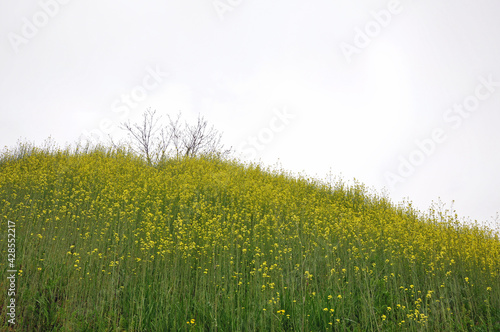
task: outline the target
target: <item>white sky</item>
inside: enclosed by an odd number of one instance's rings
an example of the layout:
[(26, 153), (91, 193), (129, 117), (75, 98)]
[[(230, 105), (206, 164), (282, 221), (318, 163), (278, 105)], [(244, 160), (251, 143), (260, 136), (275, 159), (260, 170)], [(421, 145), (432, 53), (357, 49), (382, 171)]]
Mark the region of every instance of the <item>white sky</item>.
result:
[[(52, 0), (30, 1), (0, 2), (0, 145), (12, 147), (20, 139), (42, 143), (49, 135), (62, 145), (76, 141), (86, 132), (109, 132), (116, 137), (122, 135), (117, 125), (126, 120), (137, 120), (149, 106), (160, 113), (174, 115), (181, 110), (185, 119), (194, 119), (200, 113), (223, 134), (225, 144), (237, 148), (244, 160), (259, 159), (266, 165), (273, 165), (279, 160), (283, 168), (324, 179), (329, 171), (349, 181), (354, 178), (379, 192), (384, 188), (395, 203), (407, 197), (420, 209), (425, 210), (439, 198), (449, 207), (452, 200), (459, 216), (486, 222), (500, 210), (500, 130), (500, 19), (500, 2), (492, 0), (393, 1), (204, 0), (160, 1)], [(452, 108), (465, 104), (467, 109)]]

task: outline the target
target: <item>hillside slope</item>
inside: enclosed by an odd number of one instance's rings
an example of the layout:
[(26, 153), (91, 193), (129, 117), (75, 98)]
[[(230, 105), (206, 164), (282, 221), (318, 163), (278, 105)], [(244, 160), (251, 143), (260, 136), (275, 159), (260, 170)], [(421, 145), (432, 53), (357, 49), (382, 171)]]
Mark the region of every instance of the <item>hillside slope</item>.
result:
[[(4, 155), (0, 165), (0, 216), (2, 230), (6, 230), (8, 221), (15, 222), (17, 283), (16, 327), (20, 330), (41, 330), (214, 331), (257, 331), (400, 330), (489, 331), (500, 330), (500, 242), (498, 232), (482, 228), (462, 225), (453, 216), (423, 217), (410, 207), (396, 207), (385, 199), (367, 194), (362, 186), (348, 187), (339, 182), (331, 187), (314, 180), (295, 177), (279, 171), (212, 158), (173, 160), (153, 168), (135, 156), (122, 151), (98, 150), (79, 152), (34, 150), (22, 157)], [(7, 326), (7, 297), (2, 299), (2, 326)], [(2, 258), (7, 256), (7, 237), (1, 237)], [(0, 283), (1, 294), (7, 294), (8, 281), (4, 277)], [(6, 258), (0, 261), (1, 270), (8, 270)]]

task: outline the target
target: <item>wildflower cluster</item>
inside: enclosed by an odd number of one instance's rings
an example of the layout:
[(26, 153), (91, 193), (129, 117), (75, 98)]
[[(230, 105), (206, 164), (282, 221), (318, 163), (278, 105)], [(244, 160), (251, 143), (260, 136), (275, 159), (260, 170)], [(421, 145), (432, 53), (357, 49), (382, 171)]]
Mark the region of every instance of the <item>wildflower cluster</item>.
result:
[[(54, 321), (62, 329), (182, 330), (186, 328), (205, 330), (327, 330), (372, 330), (405, 328), (428, 330), (452, 328), (465, 329), (471, 324), (494, 328), (495, 321), (500, 321), (500, 246), (498, 231), (459, 224), (455, 216), (443, 221), (431, 214), (424, 216), (410, 207), (396, 207), (385, 198), (369, 194), (361, 184), (349, 187), (341, 182), (331, 184), (253, 165), (209, 157), (173, 159), (153, 167), (132, 154), (121, 150), (97, 149), (88, 151), (33, 151), (20, 159), (4, 155), (0, 162), (0, 216), (2, 225), (13, 219), (17, 224), (24, 282), (19, 282), (19, 315), (41, 330), (53, 328)], [(1, 250), (6, 250), (6, 238), (0, 240)], [(1, 260), (0, 268), (5, 269), (7, 263)]]

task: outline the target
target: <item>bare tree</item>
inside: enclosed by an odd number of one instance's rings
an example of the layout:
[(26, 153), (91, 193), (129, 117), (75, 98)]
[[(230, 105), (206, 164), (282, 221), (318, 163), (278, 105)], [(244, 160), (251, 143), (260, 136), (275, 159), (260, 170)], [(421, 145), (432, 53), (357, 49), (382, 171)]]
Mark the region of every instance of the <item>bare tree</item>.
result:
[(180, 123), (181, 114), (179, 113), (174, 120), (168, 114), (168, 123), (162, 127), (158, 124), (161, 117), (156, 116), (156, 112), (149, 109), (144, 112), (142, 123), (138, 123), (132, 124), (129, 122), (122, 124), (122, 128), (128, 132), (132, 147), (137, 152), (144, 156), (146, 160), (149, 164), (155, 164), (170, 157), (193, 157), (201, 155), (218, 155), (222, 157), (228, 156), (231, 152), (231, 148), (226, 149), (221, 142), (222, 134), (215, 130), (213, 126), (209, 128), (206, 120), (200, 115), (195, 125), (189, 125), (186, 121), (183, 128)]
[(194, 156), (201, 153), (210, 154), (218, 153), (219, 152), (223, 154), (230, 154), (230, 149), (226, 151), (221, 143), (222, 134), (216, 131), (213, 126), (209, 128), (207, 126), (207, 122), (203, 117), (199, 116), (196, 124), (191, 126), (186, 124), (183, 140), (183, 149), (186, 156)]
[(130, 124), (130, 121), (122, 124), (122, 128), (128, 131), (128, 133), (131, 139), (132, 147), (136, 152), (142, 153), (150, 165), (153, 161), (153, 149), (157, 142), (154, 142), (158, 129), (157, 124), (159, 119), (155, 118), (156, 111), (151, 111), (151, 109), (147, 109), (143, 115), (143, 120), (142, 124)]

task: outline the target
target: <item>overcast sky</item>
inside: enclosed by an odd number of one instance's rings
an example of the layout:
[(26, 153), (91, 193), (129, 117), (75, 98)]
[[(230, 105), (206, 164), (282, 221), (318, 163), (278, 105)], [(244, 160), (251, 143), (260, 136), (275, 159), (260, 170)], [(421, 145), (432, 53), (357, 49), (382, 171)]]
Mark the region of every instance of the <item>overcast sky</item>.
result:
[(199, 0), (166, 1), (27, 0), (0, 2), (0, 145), (13, 147), (19, 139), (40, 143), (50, 136), (62, 145), (74, 142), (86, 135), (119, 137), (123, 134), (117, 126), (124, 121), (136, 121), (149, 106), (164, 115), (182, 112), (184, 119), (191, 120), (201, 114), (223, 134), (225, 144), (235, 147), (242, 160), (260, 160), (267, 165), (274, 165), (278, 160), (284, 169), (324, 179), (329, 172), (351, 182), (353, 178), (380, 192), (385, 191), (395, 204), (407, 196), (422, 211), (440, 198), (449, 208), (453, 199), (458, 215), (481, 221), (491, 220), (500, 209), (500, 61), (500, 2), (492, 0), (397, 1)]

